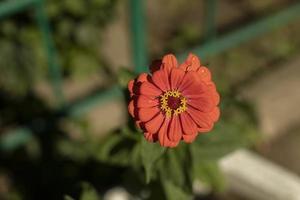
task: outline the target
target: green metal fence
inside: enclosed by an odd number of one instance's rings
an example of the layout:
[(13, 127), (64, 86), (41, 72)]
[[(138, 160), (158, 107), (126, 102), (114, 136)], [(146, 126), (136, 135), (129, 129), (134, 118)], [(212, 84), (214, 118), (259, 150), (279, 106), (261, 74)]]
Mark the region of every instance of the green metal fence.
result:
[[(31, 9), (35, 12), (35, 19), (43, 37), (43, 43), (47, 56), (49, 77), (57, 102), (57, 111), (59, 117), (62, 112), (66, 116), (74, 117), (81, 116), (88, 112), (96, 106), (110, 99), (122, 97), (122, 93), (119, 87), (115, 85), (100, 93), (94, 94), (80, 101), (73, 104), (67, 104), (64, 100), (62, 88), (62, 76), (61, 69), (57, 60), (57, 51), (53, 41), (49, 24), (45, 10), (45, 4), (44, 0), (7, 0), (0, 3), (0, 20), (11, 16), (19, 12)], [(186, 53), (179, 55), (180, 61), (187, 56), (188, 52), (193, 52), (205, 59), (207, 56), (216, 55), (228, 49), (250, 40), (266, 32), (284, 25), (291, 21), (300, 19), (300, 3), (297, 3), (276, 13), (244, 26), (237, 30), (225, 35), (219, 36), (216, 29), (216, 17), (218, 2), (217, 0), (204, 0), (205, 5), (203, 11), (205, 14), (205, 42), (198, 47), (186, 51)], [(148, 61), (146, 28), (145, 11), (144, 0), (130, 0), (131, 30), (131, 39), (133, 60), (136, 72), (147, 71)], [(34, 134), (31, 126), (24, 126), (3, 134), (0, 141), (0, 149), (5, 150), (12, 150), (26, 143)]]

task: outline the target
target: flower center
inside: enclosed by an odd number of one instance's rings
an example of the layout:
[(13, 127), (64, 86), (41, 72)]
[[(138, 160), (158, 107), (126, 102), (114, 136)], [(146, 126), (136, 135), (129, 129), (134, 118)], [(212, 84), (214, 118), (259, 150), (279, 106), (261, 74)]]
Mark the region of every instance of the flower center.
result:
[(171, 117), (173, 114), (176, 115), (177, 115), (183, 112), (187, 109), (186, 106), (187, 101), (185, 97), (181, 95), (181, 93), (180, 92), (176, 90), (171, 90), (173, 91), (168, 91), (160, 95), (160, 99), (161, 109), (165, 112), (167, 117)]
[(181, 99), (178, 97), (169, 96), (168, 99), (167, 104), (169, 105), (167, 106), (174, 110), (174, 109), (178, 109), (176, 108), (180, 107), (181, 103)]

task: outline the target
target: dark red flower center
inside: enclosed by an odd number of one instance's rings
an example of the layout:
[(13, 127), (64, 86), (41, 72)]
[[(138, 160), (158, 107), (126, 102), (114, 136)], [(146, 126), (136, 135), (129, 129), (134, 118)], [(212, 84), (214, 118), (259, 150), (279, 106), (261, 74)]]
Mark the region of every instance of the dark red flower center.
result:
[(171, 90), (173, 91), (168, 91), (164, 93), (160, 96), (161, 110), (165, 112), (167, 117), (171, 117), (173, 114), (176, 115), (177, 115), (185, 111), (186, 109), (187, 100), (186, 99), (184, 96), (182, 96), (180, 92), (176, 90)]
[(175, 110), (181, 106), (181, 98), (177, 97), (169, 96), (168, 98), (167, 105), (168, 103), (168, 107), (169, 107), (174, 110)]

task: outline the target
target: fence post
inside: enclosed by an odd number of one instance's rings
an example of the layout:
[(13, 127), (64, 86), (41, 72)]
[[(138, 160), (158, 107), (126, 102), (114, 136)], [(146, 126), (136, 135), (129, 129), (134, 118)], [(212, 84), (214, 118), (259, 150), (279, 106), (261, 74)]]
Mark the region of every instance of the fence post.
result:
[(204, 38), (207, 42), (208, 41), (215, 39), (217, 34), (216, 27), (216, 22), (217, 6), (218, 0), (205, 0), (204, 3), (204, 16), (205, 14), (204, 21), (204, 29), (205, 27), (204, 34)]
[(134, 67), (135, 72), (139, 73), (142, 72), (147, 71), (148, 67), (148, 61), (146, 39), (146, 33), (145, 26), (146, 28), (145, 17), (145, 11), (144, 0), (130, 0), (130, 7), (131, 37), (132, 51)]

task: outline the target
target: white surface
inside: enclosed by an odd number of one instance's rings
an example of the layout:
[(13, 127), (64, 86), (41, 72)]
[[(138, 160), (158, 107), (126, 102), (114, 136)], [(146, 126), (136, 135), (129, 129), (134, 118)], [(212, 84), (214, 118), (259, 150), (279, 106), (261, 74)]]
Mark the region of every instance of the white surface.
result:
[(239, 150), (220, 160), (220, 164), (221, 168), (225, 175), (227, 179), (230, 189), (237, 193), (250, 199), (257, 200), (300, 200), (300, 180), (298, 176), (271, 162), (263, 158), (258, 155), (246, 150)]

